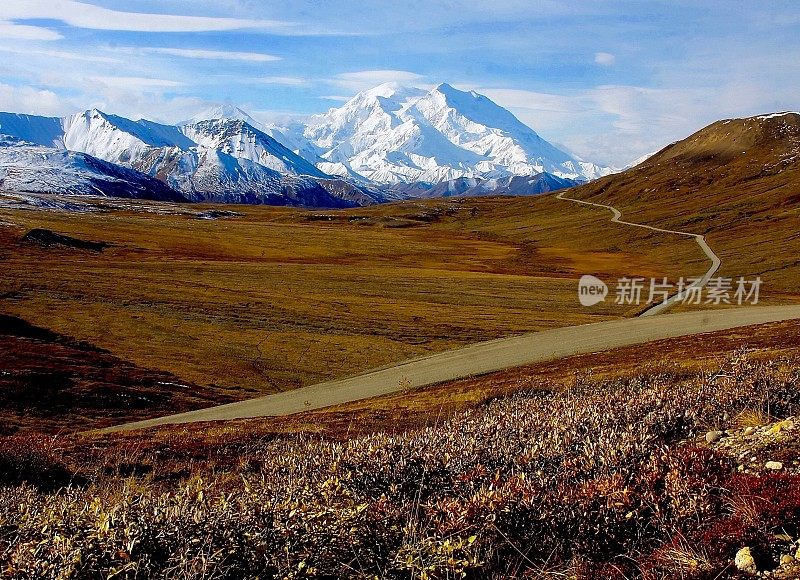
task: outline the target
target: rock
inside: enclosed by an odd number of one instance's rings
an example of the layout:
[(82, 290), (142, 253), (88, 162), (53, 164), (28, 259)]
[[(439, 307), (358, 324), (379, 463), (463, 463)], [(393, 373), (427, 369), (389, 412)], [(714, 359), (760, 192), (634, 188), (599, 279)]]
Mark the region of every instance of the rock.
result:
[(771, 461), (767, 461), (765, 465), (766, 468), (772, 470), (780, 470), (783, 468), (783, 464), (781, 462)]
[(756, 564), (749, 547), (746, 547), (739, 550), (736, 554), (734, 563), (738, 570), (749, 573), (754, 574), (758, 572)]
[(800, 560), (800, 546), (799, 546), (794, 556), (796, 560)]
[(709, 431), (705, 437), (707, 443), (714, 443), (721, 439), (725, 434), (721, 431)]
[(786, 554), (782, 556), (781, 555), (780, 564), (783, 566), (788, 566), (794, 563), (795, 559), (792, 555)]
[(794, 422), (791, 420), (784, 420), (773, 425), (769, 430), (769, 434), (777, 434), (783, 431), (790, 431), (794, 429)]
[(756, 428), (751, 426), (752, 427), (748, 427), (743, 431), (744, 436), (751, 436), (756, 433)]

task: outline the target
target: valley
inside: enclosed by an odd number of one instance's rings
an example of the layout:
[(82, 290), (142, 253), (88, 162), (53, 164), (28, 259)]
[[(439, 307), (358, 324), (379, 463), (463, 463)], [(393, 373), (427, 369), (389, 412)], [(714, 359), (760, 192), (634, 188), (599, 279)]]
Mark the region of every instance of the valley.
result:
[[(15, 225), (3, 227), (3, 312), (105, 349), (140, 366), (170, 372), (189, 382), (215, 387), (239, 398), (285, 390), (472, 343), (531, 331), (633, 315), (637, 308), (606, 303), (587, 310), (576, 301), (576, 279), (586, 271), (612, 279), (629, 274), (676, 276), (704, 271), (704, 260), (692, 242), (643, 235), (626, 227), (609, 225), (605, 214), (586, 208), (567, 208), (567, 203), (549, 196), (536, 198), (483, 198), (405, 203), (338, 212), (226, 205), (241, 215), (205, 221), (180, 213), (134, 211), (136, 206), (82, 213), (0, 209), (0, 221)], [(34, 227), (109, 244), (101, 253), (23, 242), (24, 235)]]
[[(613, 283), (623, 277), (680, 279), (703, 276), (712, 264), (694, 238), (656, 230), (660, 228), (702, 234), (722, 265), (715, 275), (762, 280), (759, 305), (800, 304), (800, 238), (797, 233), (796, 166), (780, 161), (795, 148), (797, 119), (791, 115), (716, 124), (656, 155), (634, 169), (558, 193), (532, 196), (420, 199), (348, 209), (310, 209), (227, 204), (205, 205), (80, 196), (6, 194), (0, 198), (1, 262), (6, 274), (0, 281), (1, 313), (89, 344), (135, 366), (198, 386), (224, 401), (247, 399), (347, 377), (383, 366), (484, 341), (555, 328), (636, 316), (646, 310), (644, 305), (614, 303)], [(576, 279), (589, 272), (612, 285), (612, 295), (592, 308), (581, 306), (576, 296)], [(749, 156), (720, 154), (720, 127), (736, 131)], [(114, 420), (144, 418), (142, 412), (87, 420), (86, 426), (110, 426)], [(728, 306), (721, 304), (673, 305), (672, 311)], [(62, 408), (64, 424), (74, 424), (81, 411)], [(614, 222), (610, 210), (590, 204), (612, 205), (623, 213), (620, 223)], [(177, 411), (204, 405), (189, 401)], [(706, 174), (720, 177), (705, 185)]]

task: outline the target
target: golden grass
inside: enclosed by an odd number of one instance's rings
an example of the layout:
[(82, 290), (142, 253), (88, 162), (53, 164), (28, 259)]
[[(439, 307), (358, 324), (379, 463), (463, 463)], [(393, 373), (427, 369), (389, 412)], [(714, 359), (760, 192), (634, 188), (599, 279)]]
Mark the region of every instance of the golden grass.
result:
[[(608, 215), (549, 197), (414, 202), (328, 213), (333, 221), (319, 220), (320, 212), (264, 207), (235, 208), (245, 216), (208, 222), (181, 216), (125, 211), (86, 214), (0, 210), (0, 220), (16, 224), (17, 228), (2, 228), (2, 311), (98, 346), (142, 367), (169, 371), (185, 381), (234, 389), (242, 397), (282, 390), (350, 374), (416, 356), (502, 336), (631, 315), (637, 309), (607, 303), (588, 310), (579, 305), (575, 295), (577, 277), (590, 272), (611, 280), (623, 275), (658, 276), (703, 271), (702, 260), (692, 242), (655, 235), (608, 223)], [(20, 244), (20, 236), (35, 226), (84, 239), (106, 241), (113, 245), (101, 254)]]
[(614, 205), (623, 212), (624, 219), (656, 226), (703, 234), (723, 263), (718, 275), (733, 278), (762, 276), (766, 302), (795, 302), (800, 288), (800, 236), (797, 230), (800, 214), (800, 118), (795, 115), (762, 122), (743, 120), (716, 123), (667, 148), (641, 165), (622, 174), (601, 179), (569, 192), (569, 196)]

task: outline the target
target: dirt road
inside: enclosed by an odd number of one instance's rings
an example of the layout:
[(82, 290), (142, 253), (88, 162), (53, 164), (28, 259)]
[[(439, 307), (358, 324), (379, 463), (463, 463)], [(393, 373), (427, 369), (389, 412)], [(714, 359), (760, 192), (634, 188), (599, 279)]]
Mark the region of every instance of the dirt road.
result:
[(409, 361), (356, 376), (322, 383), (286, 392), (220, 406), (112, 427), (104, 431), (132, 430), (160, 425), (286, 415), (391, 393), (406, 388), (425, 386), (528, 364), (659, 340), (772, 322), (800, 319), (800, 305), (782, 306), (733, 308), (610, 321), (550, 330), (475, 344), (470, 346)]

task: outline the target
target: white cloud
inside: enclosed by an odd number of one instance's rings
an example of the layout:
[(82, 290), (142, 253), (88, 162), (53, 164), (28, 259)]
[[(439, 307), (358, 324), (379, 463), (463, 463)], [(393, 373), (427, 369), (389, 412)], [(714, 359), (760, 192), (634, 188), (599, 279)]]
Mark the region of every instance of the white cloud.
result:
[(97, 55), (67, 52), (63, 51), (28, 49), (24, 49), (16, 47), (4, 46), (0, 46), (0, 52), (29, 56), (42, 56), (51, 59), (60, 59), (73, 61), (115, 64), (123, 62), (115, 58)]
[(138, 119), (143, 118), (168, 124), (176, 123), (188, 119), (200, 111), (208, 109), (213, 103), (196, 97), (183, 96), (166, 98), (161, 94), (150, 92), (134, 92), (113, 88), (103, 90), (102, 95), (94, 95), (92, 99), (86, 97), (81, 102), (81, 109), (89, 108), (95, 108), (132, 119)]
[(88, 80), (98, 83), (107, 88), (123, 89), (133, 91), (144, 91), (179, 87), (184, 86), (184, 83), (172, 80), (141, 77), (113, 76), (97, 76), (93, 77), (89, 77)]
[[(54, 41), (64, 38), (61, 34), (46, 28), (35, 26), (17, 24), (0, 19), (0, 38), (7, 39), (29, 40), (38, 41)], [(2, 6), (0, 6), (0, 15), (3, 14)]]
[(274, 20), (205, 17), (131, 12), (113, 10), (74, 0), (3, 0), (0, 4), (0, 19), (7, 20), (34, 19), (45, 19), (61, 21), (74, 27), (99, 30), (154, 32), (184, 32), (225, 31), (243, 29), (260, 29), (274, 31), (291, 31), (292, 25), (288, 23)]
[(476, 90), (512, 111), (516, 116), (547, 139), (563, 142), (568, 148), (591, 161), (620, 166), (643, 154), (658, 150), (673, 141), (685, 137), (714, 118), (708, 90), (700, 88), (662, 89), (617, 85), (607, 85), (561, 94), (509, 89), (477, 88)]
[(581, 106), (575, 99), (561, 95), (523, 90), (509, 89), (499, 89), (470, 87), (478, 92), (494, 100), (505, 107), (560, 114), (573, 112)]
[(250, 82), (261, 84), (272, 85), (295, 86), (303, 86), (310, 83), (305, 79), (297, 77), (283, 76), (268, 76), (250, 79)]
[(594, 58), (594, 62), (599, 65), (604, 66), (612, 66), (616, 63), (616, 58), (613, 54), (606, 52), (596, 52)]
[(389, 82), (396, 82), (401, 84), (408, 83), (414, 83), (424, 79), (425, 77), (416, 73), (400, 70), (368, 70), (338, 74), (333, 79), (329, 79), (328, 82), (337, 86), (356, 92), (370, 89), (378, 85)]
[(51, 116), (58, 116), (71, 111), (71, 107), (63, 102), (54, 92), (40, 89), (29, 86), (13, 86), (0, 83), (0, 111), (24, 113)]
[(262, 53), (221, 51), (211, 50), (150, 47), (146, 47), (140, 50), (146, 53), (160, 54), (192, 59), (221, 60), (228, 60), (259, 63), (283, 60), (277, 56)]
[(327, 95), (323, 96), (317, 97), (321, 99), (334, 101), (339, 102), (345, 102), (349, 101), (352, 97), (337, 95)]

